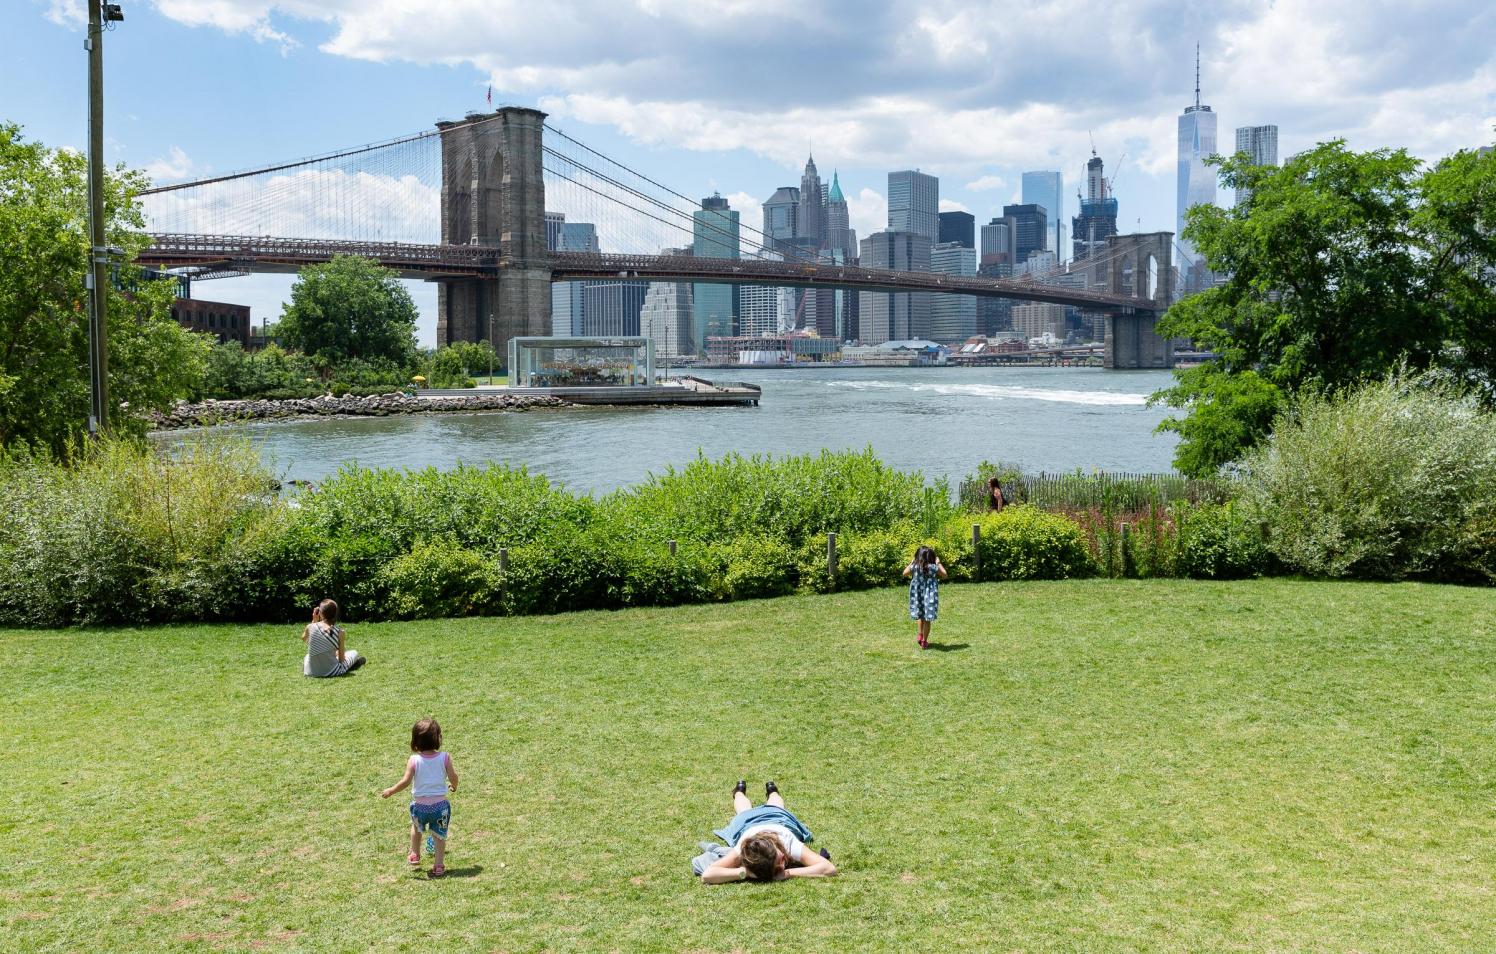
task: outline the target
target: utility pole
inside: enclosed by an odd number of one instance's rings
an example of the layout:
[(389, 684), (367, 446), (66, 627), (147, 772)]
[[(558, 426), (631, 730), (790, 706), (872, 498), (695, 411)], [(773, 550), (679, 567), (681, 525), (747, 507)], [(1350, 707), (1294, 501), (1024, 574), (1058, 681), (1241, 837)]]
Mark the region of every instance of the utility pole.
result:
[(120, 5), (94, 0), (87, 0), (89, 21), (85, 48), (89, 55), (89, 119), (88, 142), (89, 242), (89, 270), (86, 278), (89, 306), (89, 361), (91, 406), (88, 424), (90, 436), (95, 437), (108, 432), (109, 402), (108, 394), (107, 303), (107, 271), (109, 251), (106, 245), (104, 207), (103, 114), (103, 62), (102, 39), (104, 22), (123, 21)]

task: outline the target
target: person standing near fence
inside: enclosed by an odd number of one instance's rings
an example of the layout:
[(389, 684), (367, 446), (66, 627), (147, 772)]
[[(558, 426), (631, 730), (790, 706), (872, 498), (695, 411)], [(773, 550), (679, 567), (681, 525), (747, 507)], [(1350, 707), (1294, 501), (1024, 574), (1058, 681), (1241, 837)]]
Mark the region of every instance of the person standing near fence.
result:
[(992, 512), (1000, 512), (1007, 503), (1006, 496), (1001, 485), (999, 476), (993, 475), (987, 480), (987, 495), (988, 509)]

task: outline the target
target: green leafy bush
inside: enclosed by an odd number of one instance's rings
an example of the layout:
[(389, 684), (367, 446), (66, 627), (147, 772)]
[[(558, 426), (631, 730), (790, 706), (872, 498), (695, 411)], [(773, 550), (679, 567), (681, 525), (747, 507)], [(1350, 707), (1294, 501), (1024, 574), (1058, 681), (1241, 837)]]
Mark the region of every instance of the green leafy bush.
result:
[(728, 456), (715, 461), (700, 457), (680, 470), (671, 468), (633, 488), (609, 496), (604, 505), (642, 533), (658, 539), (691, 539), (714, 544), (750, 532), (778, 536), (794, 548), (830, 532), (849, 533), (885, 528), (928, 511), (937, 524), (952, 512), (947, 487), (937, 481), (934, 495), (927, 495), (925, 482), (919, 474), (901, 472), (887, 466), (871, 452), (831, 452), (786, 458)]
[(258, 394), (247, 395), (245, 397), (268, 400), (287, 400), (310, 399), (319, 397), (326, 393), (325, 389), (319, 385), (309, 384), (301, 387), (294, 387), (274, 388)]
[(611, 582), (611, 570), (602, 554), (585, 545), (585, 540), (580, 532), (570, 529), (544, 541), (531, 542), (512, 549), (509, 555), (508, 570), (500, 576), (499, 602), (505, 613), (519, 615), (551, 613), (610, 606), (608, 599)]
[(1178, 530), (1175, 570), (1177, 575), (1206, 579), (1232, 579), (1261, 576), (1270, 570), (1271, 557), (1259, 528), (1236, 503), (1176, 506), (1175, 519)]
[[(763, 598), (787, 594), (792, 591), (799, 576), (799, 567), (794, 550), (782, 539), (764, 534), (753, 533), (741, 536), (729, 542), (709, 545), (706, 549), (705, 567), (709, 575), (708, 590), (717, 600), (731, 600)], [(821, 558), (824, 565), (824, 544)]]
[(493, 554), (500, 546), (516, 547), (565, 528), (582, 528), (591, 520), (597, 506), (588, 498), (578, 498), (521, 469), (498, 465), (483, 468), (461, 465), (451, 470), (426, 469), (412, 472), (349, 466), (299, 499), (299, 519), (316, 537), (333, 538), (348, 534), (370, 534), (387, 543), (392, 551), (407, 551), (416, 539), (448, 535), (462, 546)]
[(1390, 579), (1488, 579), (1492, 559), (1489, 531), (1496, 492), (1496, 417), (1454, 386), (1434, 376), (1397, 374), (1349, 392), (1303, 396), (1276, 422), (1272, 439), (1249, 454), (1243, 463), (1248, 475), (1244, 500), (1253, 518), (1268, 526), (1268, 548), (1289, 567), (1315, 576)]
[(1059, 579), (1091, 575), (1094, 570), (1080, 527), (1072, 520), (1062, 515), (1048, 513), (1027, 504), (1005, 508), (1001, 513), (983, 515), (979, 520), (981, 527), (980, 552), (983, 579), (1006, 580)]
[(498, 590), (497, 568), (482, 554), (463, 547), (450, 537), (417, 541), (409, 552), (396, 557), (381, 568), (382, 585), (387, 593), (384, 615), (400, 619), (450, 617), (471, 615), (495, 607)]

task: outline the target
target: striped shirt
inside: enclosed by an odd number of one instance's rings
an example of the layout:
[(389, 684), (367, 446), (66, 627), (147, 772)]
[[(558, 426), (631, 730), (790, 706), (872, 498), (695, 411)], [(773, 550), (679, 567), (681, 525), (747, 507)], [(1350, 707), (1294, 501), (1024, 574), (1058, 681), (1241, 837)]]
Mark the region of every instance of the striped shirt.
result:
[(341, 674), (343, 665), (336, 656), (342, 632), (340, 628), (321, 622), (313, 622), (308, 628), (306, 673), (310, 676), (323, 677)]

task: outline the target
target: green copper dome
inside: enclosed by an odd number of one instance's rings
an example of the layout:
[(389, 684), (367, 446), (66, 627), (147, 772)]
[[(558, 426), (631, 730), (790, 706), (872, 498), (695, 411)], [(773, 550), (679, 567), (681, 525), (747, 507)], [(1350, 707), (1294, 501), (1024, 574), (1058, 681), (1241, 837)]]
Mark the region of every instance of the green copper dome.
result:
[(828, 194), (828, 201), (839, 202), (845, 201), (844, 197), (839, 185), (839, 180), (836, 172), (834, 170), (833, 177), (833, 181)]

